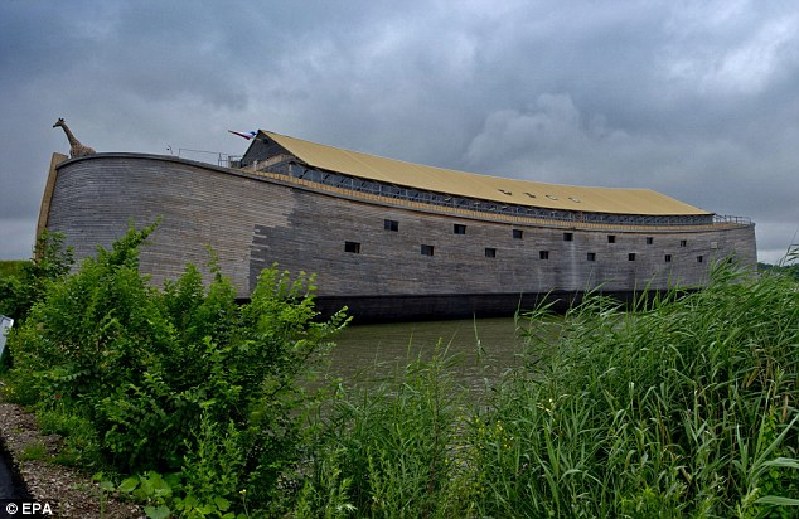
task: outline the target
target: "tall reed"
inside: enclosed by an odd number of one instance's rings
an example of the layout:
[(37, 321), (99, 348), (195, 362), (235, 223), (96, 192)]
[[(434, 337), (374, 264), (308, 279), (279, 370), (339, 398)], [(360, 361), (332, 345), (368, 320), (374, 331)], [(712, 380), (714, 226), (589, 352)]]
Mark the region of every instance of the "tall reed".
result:
[[(625, 312), (610, 299), (592, 298), (567, 316), (562, 339), (537, 378), (519, 372), (502, 384), (494, 406), (481, 416), (481, 424), (502, 424), (503, 449), (478, 449), (487, 498), (481, 501), (481, 512), (494, 516), (573, 517), (756, 517), (768, 512), (766, 494), (799, 497), (799, 474), (781, 456), (796, 457), (797, 346), (799, 342), (799, 295), (793, 282), (776, 276), (751, 281), (728, 268), (719, 268), (709, 289), (679, 299), (674, 293), (651, 302), (642, 300), (635, 312)], [(472, 433), (476, 443), (482, 441), (480, 426)]]
[(326, 516), (389, 517), (742, 517), (796, 517), (799, 489), (797, 389), (799, 342), (799, 290), (794, 280), (781, 276), (752, 277), (720, 266), (707, 290), (687, 295), (670, 294), (651, 300), (642, 298), (631, 312), (604, 297), (590, 297), (558, 323), (560, 338), (553, 344), (541, 311), (530, 314), (528, 365), (505, 375), (476, 399), (470, 389), (457, 385), (442, 356), (428, 362), (412, 361), (392, 384), (341, 397), (342, 406), (330, 426), (329, 442), (318, 454), (316, 477), (306, 483), (306, 510), (327, 510)]

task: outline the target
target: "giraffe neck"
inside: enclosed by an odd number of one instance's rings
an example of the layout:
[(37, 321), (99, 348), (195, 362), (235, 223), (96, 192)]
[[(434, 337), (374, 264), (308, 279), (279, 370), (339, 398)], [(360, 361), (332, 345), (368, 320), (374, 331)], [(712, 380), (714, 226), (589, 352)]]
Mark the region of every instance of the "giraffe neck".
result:
[(65, 123), (62, 127), (68, 139), (69, 144), (72, 146), (80, 145), (81, 144), (75, 137), (72, 133), (71, 131)]

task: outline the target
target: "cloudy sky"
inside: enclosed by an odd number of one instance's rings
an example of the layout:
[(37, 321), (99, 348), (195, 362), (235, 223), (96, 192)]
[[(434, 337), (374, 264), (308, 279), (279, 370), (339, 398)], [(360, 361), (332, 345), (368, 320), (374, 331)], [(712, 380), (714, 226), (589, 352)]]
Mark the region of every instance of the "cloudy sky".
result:
[(756, 223), (760, 261), (776, 262), (799, 235), (799, 4), (792, 2), (734, 1), (464, 1), (234, 1), (215, 2), (2, 0), (0, 12), (0, 259), (25, 258), (31, 255), (35, 226), (51, 153), (70, 150), (63, 132), (51, 124), (64, 116), (80, 141), (101, 151), (176, 152), (184, 148), (241, 155), (248, 144), (225, 130), (266, 129), (308, 140), (429, 165), (557, 183), (654, 189), (711, 212), (751, 217)]

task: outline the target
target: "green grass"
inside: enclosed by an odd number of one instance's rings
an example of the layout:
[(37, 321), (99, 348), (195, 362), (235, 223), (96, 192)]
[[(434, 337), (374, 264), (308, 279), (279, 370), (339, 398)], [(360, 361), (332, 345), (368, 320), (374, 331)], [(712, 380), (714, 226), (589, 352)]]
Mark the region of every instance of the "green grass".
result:
[[(730, 270), (720, 270), (709, 289), (681, 298), (671, 296), (640, 305), (636, 312), (622, 312), (612, 301), (596, 298), (567, 315), (556, 347), (553, 351), (548, 333), (529, 333), (530, 354), (526, 368), (509, 372), (480, 398), (454, 382), (443, 354), (428, 362), (412, 360), (392, 383), (365, 391), (341, 394), (338, 412), (331, 420), (330, 436), (317, 453), (314, 478), (304, 485), (298, 516), (356, 517), (742, 517), (796, 517), (799, 494), (798, 431), (799, 289), (789, 276), (741, 277)], [(554, 353), (541, 359), (544, 349)]]
[(7, 277), (17, 277), (21, 274), (23, 266), (29, 262), (25, 260), (0, 260), (0, 278)]
[(45, 445), (41, 442), (37, 442), (26, 445), (23, 449), (20, 455), (20, 459), (23, 461), (43, 461), (51, 458)]

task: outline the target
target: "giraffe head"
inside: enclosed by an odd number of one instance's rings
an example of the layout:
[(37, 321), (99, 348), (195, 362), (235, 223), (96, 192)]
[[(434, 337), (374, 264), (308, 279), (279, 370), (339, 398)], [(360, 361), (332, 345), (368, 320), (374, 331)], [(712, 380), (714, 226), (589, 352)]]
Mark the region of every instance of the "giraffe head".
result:
[(61, 127), (65, 126), (65, 123), (64, 118), (58, 118), (58, 119), (53, 125), (54, 128), (59, 126)]

